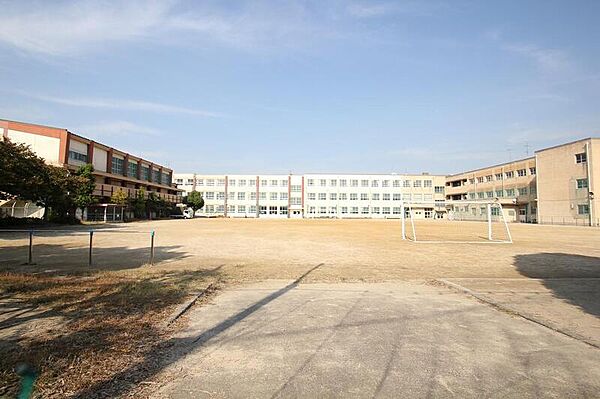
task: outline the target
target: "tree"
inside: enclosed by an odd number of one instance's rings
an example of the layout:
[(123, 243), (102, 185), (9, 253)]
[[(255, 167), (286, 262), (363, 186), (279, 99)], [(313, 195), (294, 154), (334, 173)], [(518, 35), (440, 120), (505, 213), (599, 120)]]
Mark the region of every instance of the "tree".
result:
[(137, 218), (146, 218), (146, 208), (147, 210), (145, 189), (141, 187), (138, 191), (136, 196), (132, 199), (130, 199), (130, 203), (132, 207), (134, 212), (134, 216)]
[(111, 197), (111, 203), (119, 205), (126, 205), (128, 201), (128, 197), (126, 193), (123, 190), (119, 189), (118, 191), (114, 192), (112, 196)]
[(47, 166), (44, 160), (31, 151), (28, 146), (21, 144), (15, 144), (7, 140), (0, 140), (0, 199), (8, 199), (13, 198), (26, 200), (30, 200), (36, 202), (42, 197), (47, 179)]
[(198, 210), (201, 209), (204, 205), (204, 200), (201, 193), (196, 191), (191, 191), (185, 199), (185, 203), (191, 207), (193, 209), (194, 213)]
[(93, 195), (95, 188), (95, 180), (93, 174), (94, 169), (91, 164), (87, 164), (81, 167), (73, 174), (80, 179), (78, 179), (77, 186), (74, 195), (74, 201), (75, 205), (83, 210), (83, 209), (97, 201), (97, 200)]

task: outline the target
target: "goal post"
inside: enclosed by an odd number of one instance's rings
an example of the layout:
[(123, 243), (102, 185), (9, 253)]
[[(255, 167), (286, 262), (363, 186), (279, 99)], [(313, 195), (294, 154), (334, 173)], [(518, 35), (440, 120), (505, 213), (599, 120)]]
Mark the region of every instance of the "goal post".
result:
[(447, 202), (445, 206), (446, 210), (445, 217), (440, 219), (436, 217), (437, 213), (422, 212), (440, 205), (430, 202), (409, 202), (403, 201), (401, 205), (401, 225), (402, 239), (414, 242), (445, 243), (513, 243), (512, 237), (502, 204), (497, 201), (455, 201)]

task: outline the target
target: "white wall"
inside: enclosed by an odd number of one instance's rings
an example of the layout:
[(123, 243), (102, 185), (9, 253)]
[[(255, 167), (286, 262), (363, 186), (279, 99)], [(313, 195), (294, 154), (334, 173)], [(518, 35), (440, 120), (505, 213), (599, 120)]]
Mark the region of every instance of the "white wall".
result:
[(101, 172), (106, 172), (107, 158), (107, 151), (103, 149), (94, 146), (93, 163), (94, 169)]
[(44, 159), (47, 163), (58, 164), (60, 163), (59, 157), (60, 155), (60, 139), (56, 138), (33, 134), (9, 129), (8, 132), (8, 138), (14, 143), (22, 143), (30, 146), (31, 150)]

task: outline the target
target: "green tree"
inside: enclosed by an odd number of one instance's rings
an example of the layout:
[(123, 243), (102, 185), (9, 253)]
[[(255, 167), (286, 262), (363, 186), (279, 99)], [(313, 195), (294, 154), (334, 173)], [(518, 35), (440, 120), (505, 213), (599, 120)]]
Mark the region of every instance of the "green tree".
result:
[(146, 203), (146, 192), (144, 188), (140, 188), (134, 198), (129, 200), (134, 212), (134, 216), (137, 218), (146, 218), (147, 214), (146, 213), (147, 206)]
[(21, 144), (15, 144), (7, 140), (0, 140), (0, 199), (17, 199), (30, 200), (36, 202), (43, 196), (44, 186), (47, 181), (47, 166), (43, 160), (30, 150), (28, 146)]
[(204, 205), (204, 200), (201, 193), (196, 191), (193, 191), (187, 195), (185, 198), (185, 203), (193, 209), (194, 213), (198, 210), (201, 209)]
[(77, 177), (77, 186), (74, 195), (74, 201), (75, 205), (83, 210), (83, 209), (97, 201), (97, 200), (93, 195), (95, 188), (95, 180), (93, 175), (94, 167), (90, 164), (82, 166), (73, 174)]
[(114, 192), (112, 196), (111, 197), (111, 203), (121, 205), (126, 205), (128, 201), (128, 197), (126, 193), (123, 190), (119, 189), (118, 191)]

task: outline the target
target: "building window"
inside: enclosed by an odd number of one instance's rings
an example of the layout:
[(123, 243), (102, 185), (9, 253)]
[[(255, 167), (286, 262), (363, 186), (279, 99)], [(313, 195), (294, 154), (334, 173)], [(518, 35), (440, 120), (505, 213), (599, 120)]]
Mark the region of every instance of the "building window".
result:
[(335, 201), (337, 200), (337, 193), (330, 193), (330, 200)]
[(411, 201), (410, 200), (412, 199), (412, 195), (410, 193), (406, 193), (402, 195), (403, 200)]
[(312, 207), (309, 207), (309, 209), (308, 213), (310, 214), (314, 214), (316, 209), (314, 206), (310, 206)]
[(369, 181), (367, 180), (361, 180), (361, 186), (364, 187), (369, 187)]
[(403, 187), (408, 188), (412, 187), (411, 186), (411, 181), (409, 180), (404, 180), (403, 183)]
[(401, 181), (399, 180), (393, 180), (393, 185), (392, 183), (393, 187), (397, 188), (400, 187), (401, 187)]
[(282, 200), (288, 200), (288, 193), (286, 192), (281, 192), (280, 195), (279, 199)]
[(249, 199), (252, 200), (256, 200), (257, 196), (257, 193), (255, 192), (250, 192), (249, 195)]
[(578, 189), (588, 188), (588, 180), (586, 179), (576, 179), (577, 190)]
[(278, 196), (279, 195), (275, 192), (271, 192), (269, 197), (271, 201), (272, 200), (277, 200)]
[(262, 200), (266, 200), (267, 198), (266, 192), (260, 192), (259, 195), (259, 199)]
[(390, 214), (390, 207), (383, 207), (382, 210), (382, 214)]
[(215, 196), (214, 192), (206, 192), (205, 194), (205, 198), (208, 200), (212, 200), (216, 197)]
[(483, 199), (485, 195), (483, 192), (478, 192), (477, 194), (479, 199)]
[(577, 153), (579, 154), (575, 154), (576, 163), (578, 164), (587, 162), (587, 154), (585, 153)]
[(346, 187), (347, 185), (347, 180), (343, 179), (341, 179), (340, 182), (340, 187)]
[(308, 193), (308, 200), (316, 200), (316, 193)]
[(240, 200), (245, 200), (245, 192), (238, 192), (238, 194), (237, 199)]
[(361, 193), (360, 199), (364, 201), (368, 200), (368, 194), (366, 193)]
[(519, 187), (518, 192), (520, 196), (526, 196), (528, 194), (528, 190), (525, 186), (525, 188), (520, 188)]
[(246, 186), (246, 180), (244, 179), (240, 180), (239, 179), (238, 185), (241, 187)]
[(321, 187), (325, 187), (326, 185), (326, 179), (320, 179), (320, 185)]
[(497, 173), (495, 174), (495, 178), (498, 182), (499, 181), (503, 180), (503, 176), (502, 173)]
[[(486, 192), (486, 197), (488, 198), (492, 198), (494, 196), (494, 192), (493, 191), (490, 191)], [(508, 189), (507, 192), (508, 194)]]
[(152, 169), (152, 181), (156, 183), (160, 183), (161, 178), (161, 174), (160, 171)]
[(589, 205), (587, 204), (579, 204), (578, 207), (578, 214), (581, 215), (589, 215)]
[(290, 204), (293, 205), (301, 205), (302, 203), (302, 202), (301, 198), (297, 197), (291, 197), (290, 200)]
[(379, 187), (379, 181), (377, 180), (372, 180), (371, 183), (371, 187)]
[(318, 199), (322, 201), (326, 200), (326, 198), (327, 194), (325, 193), (319, 193), (318, 198), (320, 198)]
[(485, 180), (486, 182), (490, 182), (494, 179), (492, 179), (492, 175), (489, 175), (485, 176)]
[(74, 151), (70, 150), (69, 153), (69, 159), (70, 159), (83, 162), (87, 162), (88, 157), (87, 156), (87, 155)]
[(380, 214), (380, 208), (378, 207), (373, 207), (372, 209), (372, 213), (375, 214)]
[(236, 184), (236, 180), (231, 179), (229, 180), (228, 181), (228, 185), (231, 186), (235, 186)]
[(518, 171), (517, 169), (517, 174), (519, 177), (523, 177), (526, 176), (526, 169), (519, 169)]
[(382, 183), (382, 187), (389, 187), (389, 180), (383, 180)]
[(119, 158), (113, 157), (112, 160), (112, 167), (111, 171), (113, 174), (117, 174), (121, 175), (123, 174), (124, 160)]
[(218, 214), (219, 213), (224, 213), (224, 205), (218, 205), (216, 210)]
[(233, 205), (229, 205), (227, 208), (229, 213), (234, 213), (235, 211), (235, 206)]
[(290, 189), (292, 193), (293, 192), (301, 192), (302, 190), (301, 186), (299, 185), (291, 185)]
[(254, 214), (256, 214), (257, 209), (255, 205), (251, 205), (249, 208), (249, 213)]
[(256, 187), (257, 181), (256, 179), (251, 179), (253, 180), (248, 180), (248, 185), (252, 187)]
[(394, 193), (393, 196), (393, 200), (396, 201), (400, 201), (401, 199), (401, 194), (399, 193)]
[(204, 186), (204, 180), (202, 179), (196, 179), (196, 185), (200, 186)]
[(286, 206), (281, 206), (279, 207), (280, 211), (280, 214), (283, 215), (287, 215), (288, 213), (288, 207)]
[(484, 181), (484, 177), (482, 176), (478, 177), (477, 178), (478, 183), (483, 183)]
[(238, 207), (238, 213), (245, 213), (246, 211), (246, 206), (242, 205), (241, 205), (239, 206)]
[(433, 200), (433, 195), (431, 194), (424, 194), (424, 199), (425, 201), (429, 201)]
[(504, 195), (504, 191), (502, 190), (496, 190), (496, 196), (499, 197), (503, 197)]
[(358, 200), (358, 194), (356, 193), (350, 193), (350, 200)]
[[(287, 187), (288, 185), (288, 180), (281, 180), (280, 184), (282, 188), (283, 187)], [(286, 210), (287, 212), (287, 209)]]
[(228, 192), (227, 196), (229, 200), (234, 200), (235, 198), (235, 192)]
[(335, 187), (337, 186), (337, 180), (333, 179), (331, 180), (330, 181), (330, 186)]
[(475, 179), (473, 178), (469, 178), (469, 184), (475, 184)]
[(269, 206), (269, 214), (277, 214), (278, 208), (277, 206)]
[(341, 193), (339, 194), (339, 198), (342, 202), (343, 201), (347, 200), (347, 194), (345, 193)]
[(398, 215), (402, 214), (401, 213), (401, 207), (393, 207), (393, 214)]
[(360, 208), (356, 207), (351, 207), (351, 209), (350, 213), (353, 214), (358, 214), (358, 209)]
[(163, 173), (162, 176), (162, 182), (160, 182), (164, 185), (171, 185), (171, 175), (168, 173)]
[(358, 180), (354, 179), (352, 180), (351, 181), (351, 187), (358, 187)]
[(512, 189), (506, 189), (506, 196), (509, 197), (514, 197), (515, 195), (515, 190), (511, 188)]
[(369, 208), (367, 207), (362, 207), (361, 213), (364, 214), (368, 214), (369, 212)]
[(223, 192), (217, 192), (216, 197), (217, 200), (224, 200), (225, 198), (225, 193)]
[(536, 167), (531, 167), (530, 169), (529, 167), (530, 175), (536, 175)]
[(413, 199), (413, 200), (418, 201), (424, 200), (423, 199), (422, 194), (414, 194)]
[(220, 186), (224, 186), (225, 184), (225, 179), (218, 179), (217, 181), (217, 185)]
[(506, 179), (514, 178), (514, 171), (509, 171), (505, 172), (505, 175)]
[(214, 179), (207, 179), (206, 184), (207, 186), (211, 187), (215, 185), (215, 183)]
[(326, 208), (327, 209), (325, 206), (323, 206), (319, 208), (319, 213), (322, 214), (326, 214), (327, 212)]
[(176, 183), (179, 184), (183, 184), (183, 179), (176, 179)]
[(424, 180), (424, 187), (427, 188), (431, 188), (432, 186), (432, 180)]
[(435, 186), (435, 193), (439, 194), (443, 194), (445, 191), (445, 187), (443, 186)]
[(343, 214), (347, 214), (348, 212), (348, 208), (346, 207), (341, 207), (341, 213)]
[(378, 201), (380, 198), (380, 194), (376, 193), (373, 193), (372, 196), (372, 200)]

